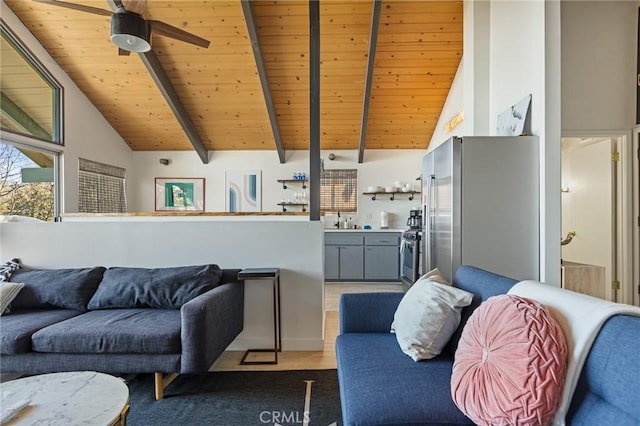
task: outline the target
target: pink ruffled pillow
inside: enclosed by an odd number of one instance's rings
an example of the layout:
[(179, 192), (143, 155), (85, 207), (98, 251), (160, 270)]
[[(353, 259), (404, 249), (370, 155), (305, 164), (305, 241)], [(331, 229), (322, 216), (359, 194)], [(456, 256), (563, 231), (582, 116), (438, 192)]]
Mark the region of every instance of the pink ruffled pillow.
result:
[(567, 349), (564, 335), (560, 327), (547, 309), (534, 300), (511, 295), (502, 295), (490, 298), (474, 311), (464, 328), (456, 351), (451, 381), (452, 398), (460, 410), (475, 423), (479, 425), (549, 425), (561, 401), (567, 361)]

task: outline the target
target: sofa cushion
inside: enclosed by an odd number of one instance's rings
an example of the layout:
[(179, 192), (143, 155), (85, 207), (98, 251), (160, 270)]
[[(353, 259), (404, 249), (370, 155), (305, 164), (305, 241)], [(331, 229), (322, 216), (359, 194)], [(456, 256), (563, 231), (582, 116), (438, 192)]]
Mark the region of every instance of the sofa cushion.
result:
[(511, 295), (502, 295), (489, 298), (471, 316), (463, 331), (455, 356), (451, 381), (451, 391), (455, 404), (478, 425), (511, 424), (523, 424), (550, 425), (562, 398), (562, 393), (567, 363), (567, 348), (563, 331), (547, 308), (534, 300)]
[(11, 282), (21, 282), (26, 284), (11, 304), (12, 308), (34, 309), (39, 308), (49, 308), (53, 307), (77, 310), (87, 310), (87, 304), (95, 292), (102, 278), (105, 268), (101, 267), (65, 269), (19, 269), (13, 272)]
[(115, 309), (85, 312), (81, 315), (45, 328), (35, 333), (32, 338), (33, 350), (39, 352), (76, 353), (137, 353), (160, 354), (181, 353), (180, 331), (181, 327), (180, 310), (140, 309)]
[(391, 332), (395, 333), (399, 345), (403, 352), (409, 356), (415, 361), (429, 359), (439, 355), (455, 331), (460, 321), (460, 312), (463, 307), (469, 305), (473, 298), (473, 294), (451, 286), (442, 277), (437, 269), (418, 279), (405, 294), (399, 304), (394, 316), (394, 320), (391, 326)]
[(138, 308), (178, 309), (185, 303), (211, 289), (219, 284), (222, 272), (218, 265), (206, 265), (149, 269), (143, 268), (114, 267), (107, 270), (97, 291), (89, 303), (89, 309)]
[(31, 352), (32, 348), (31, 339), (33, 334), (44, 327), (57, 323), (81, 314), (82, 311), (63, 309), (54, 309), (20, 310), (14, 309), (11, 313), (0, 317), (0, 354), (17, 354)]
[(639, 360), (640, 348), (640, 317), (624, 315), (616, 315), (607, 320), (594, 341), (584, 365), (570, 405), (565, 424), (580, 425), (599, 425), (636, 426), (640, 424), (640, 364)]
[(489, 272), (479, 268), (467, 265), (462, 265), (456, 270), (452, 285), (475, 294), (472, 303), (468, 306), (462, 309), (460, 324), (447, 345), (444, 350), (453, 355), (455, 353), (460, 336), (468, 319), (473, 312), (479, 305), (490, 297), (502, 294), (506, 294), (518, 281), (510, 278)]
[(460, 412), (451, 399), (450, 388), (451, 371), (453, 360), (449, 354), (443, 354), (425, 362), (415, 362), (403, 354), (392, 333), (349, 333), (338, 336), (336, 340), (336, 349), (341, 400), (344, 425), (416, 425), (471, 424), (471, 421)]

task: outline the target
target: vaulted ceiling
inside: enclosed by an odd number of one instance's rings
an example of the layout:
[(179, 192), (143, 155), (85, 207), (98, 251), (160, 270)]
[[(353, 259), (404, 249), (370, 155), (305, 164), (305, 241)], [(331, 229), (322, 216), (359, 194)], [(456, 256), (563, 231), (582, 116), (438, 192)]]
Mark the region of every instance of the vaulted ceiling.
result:
[[(320, 5), (320, 142), (322, 150), (358, 149), (362, 132), (365, 149), (399, 149), (426, 148), (435, 127), (463, 53), (463, 22), (462, 1), (382, 1), (372, 67), (370, 94), (365, 93), (374, 5), (372, 0), (321, 0)], [(209, 40), (211, 46), (204, 48), (161, 36), (152, 37), (152, 49), (207, 150), (275, 150), (277, 145), (259, 73), (260, 67), (252, 48), (251, 33), (241, 0), (223, 1), (149, 0), (143, 17), (165, 22)], [(4, 0), (133, 150), (193, 150), (192, 144), (138, 54), (120, 56), (110, 40), (110, 18), (26, 0)], [(262, 54), (264, 74), (273, 102), (274, 121), (284, 150), (303, 150), (309, 147), (309, 6), (307, 1), (258, 1), (251, 2), (255, 33)], [(106, 1), (68, 0), (76, 3), (110, 10)], [(363, 106), (368, 98), (368, 114), (363, 121)]]

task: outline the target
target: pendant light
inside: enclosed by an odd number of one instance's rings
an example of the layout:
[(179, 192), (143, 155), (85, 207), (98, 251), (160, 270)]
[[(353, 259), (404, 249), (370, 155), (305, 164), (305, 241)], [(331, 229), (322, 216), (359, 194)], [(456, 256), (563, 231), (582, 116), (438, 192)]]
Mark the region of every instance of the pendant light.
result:
[(132, 52), (146, 52), (151, 50), (150, 39), (150, 32), (148, 23), (139, 15), (135, 13), (126, 11), (123, 7), (118, 7), (115, 13), (112, 14), (111, 21), (111, 40), (115, 45), (121, 49)]

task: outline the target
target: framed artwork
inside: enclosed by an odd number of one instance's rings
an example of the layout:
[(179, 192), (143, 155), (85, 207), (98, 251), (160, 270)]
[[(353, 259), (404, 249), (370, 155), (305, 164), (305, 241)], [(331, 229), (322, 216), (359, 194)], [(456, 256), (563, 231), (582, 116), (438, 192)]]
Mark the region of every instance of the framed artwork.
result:
[(241, 171), (229, 170), (225, 172), (226, 212), (261, 212), (261, 171)]
[(205, 201), (205, 178), (155, 178), (155, 211), (204, 211)]
[(532, 97), (531, 93), (517, 103), (498, 115), (496, 130), (496, 136), (516, 136), (531, 135), (530, 112), (530, 108)]

